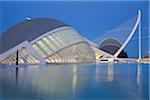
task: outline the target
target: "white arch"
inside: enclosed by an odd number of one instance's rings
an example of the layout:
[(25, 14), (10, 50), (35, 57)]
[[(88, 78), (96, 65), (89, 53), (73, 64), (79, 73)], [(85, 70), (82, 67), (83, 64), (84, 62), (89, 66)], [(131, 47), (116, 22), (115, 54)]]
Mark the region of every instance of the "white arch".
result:
[(127, 39), (120, 48), (114, 55), (114, 57), (117, 57), (126, 46), (131, 39), (135, 32), (140, 22), (141, 18), (141, 12), (142, 11), (138, 10), (138, 15), (137, 20), (135, 24), (133, 29)]

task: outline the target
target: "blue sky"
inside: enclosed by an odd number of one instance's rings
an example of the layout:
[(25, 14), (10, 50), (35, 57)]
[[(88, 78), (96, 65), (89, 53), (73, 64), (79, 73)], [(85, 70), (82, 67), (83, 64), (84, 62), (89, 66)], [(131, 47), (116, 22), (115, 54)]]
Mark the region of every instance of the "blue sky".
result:
[[(16, 1), (11, 2), (13, 1), (2, 2), (1, 0), (0, 9), (0, 35), (8, 29), (14, 25), (22, 21), (26, 20), (26, 17), (37, 18), (41, 17), (52, 18), (60, 20), (70, 25), (76, 29), (79, 33), (90, 40), (93, 40), (98, 37), (104, 34), (110, 30), (131, 18), (136, 15), (137, 15), (137, 10), (141, 8), (142, 14), (142, 19), (143, 35), (142, 33), (143, 38), (144, 38), (142, 43), (143, 45), (143, 53), (142, 51), (143, 56), (148, 55), (147, 51), (149, 50), (148, 44), (149, 36), (149, 22), (149, 15), (148, 11), (149, 7), (148, 1), (121, 1), (123, 2), (115, 1), (80, 1), (60, 1), (41, 1), (43, 2), (37, 1), (29, 1), (25, 2), (21, 1), (22, 2)], [(137, 57), (137, 39), (133, 39), (130, 43), (126, 48), (127, 51), (130, 57)], [(136, 35), (133, 37), (136, 38)]]

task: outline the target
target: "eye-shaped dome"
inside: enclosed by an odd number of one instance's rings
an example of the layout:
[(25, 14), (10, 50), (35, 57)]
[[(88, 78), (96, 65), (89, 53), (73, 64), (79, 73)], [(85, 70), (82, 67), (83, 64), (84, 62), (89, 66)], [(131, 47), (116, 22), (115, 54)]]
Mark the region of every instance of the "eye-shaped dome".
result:
[[(1, 36), (0, 63), (9, 64), (7, 63), (15, 64), (17, 51), (19, 52), (19, 62), (20, 64), (25, 63), (29, 64), (38, 63), (84, 63), (86, 62), (91, 63), (95, 62), (95, 54), (88, 42), (86, 42), (78, 32), (70, 26), (60, 21), (55, 20), (53, 19), (39, 18), (37, 19), (33, 19), (25, 21), (16, 25), (10, 29)], [(26, 43), (28, 45), (26, 45), (22, 43)]]

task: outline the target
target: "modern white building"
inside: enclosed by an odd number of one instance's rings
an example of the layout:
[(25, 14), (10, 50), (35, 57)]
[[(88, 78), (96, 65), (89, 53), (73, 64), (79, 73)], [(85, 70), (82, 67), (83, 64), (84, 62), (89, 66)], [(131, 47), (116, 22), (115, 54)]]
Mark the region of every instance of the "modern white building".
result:
[(95, 63), (96, 59), (95, 58), (95, 54), (93, 50), (90, 46), (88, 42), (87, 42), (82, 38), (78, 32), (68, 25), (64, 23), (57, 20), (52, 19), (38, 18), (36, 19), (27, 20), (23, 22), (22, 22), (11, 28), (0, 37), (1, 42), (0, 57), (0, 63), (5, 64), (15, 64), (16, 62), (16, 55), (17, 49), (19, 52), (19, 63), (22, 64), (26, 64), (47, 63)]
[[(42, 63), (40, 64), (51, 63), (95, 63), (105, 59), (106, 58), (114, 58), (118, 60), (118, 57), (125, 57), (128, 55), (125, 55), (124, 49), (128, 43), (131, 39), (137, 28), (138, 28), (139, 32), (139, 39), (140, 37), (140, 27), (141, 13), (139, 9), (137, 20), (131, 32), (125, 42), (122, 44), (118, 41), (112, 38), (104, 39), (104, 41), (102, 41), (101, 45), (97, 46), (97, 45), (81, 36), (79, 33), (70, 26), (60, 21), (52, 19), (43, 18), (29, 19), (18, 24), (14, 26), (8, 30), (4, 33), (2, 35), (0, 38), (0, 64), (16, 64), (17, 58), (18, 58), (19, 65), (20, 64), (37, 64)], [(139, 56), (141, 59), (141, 41), (139, 41)], [(123, 53), (123, 56), (119, 56), (122, 55)]]

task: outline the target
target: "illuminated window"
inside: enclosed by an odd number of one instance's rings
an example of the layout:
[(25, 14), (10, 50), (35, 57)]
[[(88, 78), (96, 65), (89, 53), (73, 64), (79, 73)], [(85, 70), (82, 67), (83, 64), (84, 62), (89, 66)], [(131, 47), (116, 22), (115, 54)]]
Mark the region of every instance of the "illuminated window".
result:
[(40, 47), (41, 45), (41, 47), (44, 51), (46, 53), (50, 54), (49, 49), (41, 40), (36, 43), (39, 44)]
[(64, 43), (60, 37), (56, 34), (55, 35), (54, 34), (55, 38), (59, 43), (59, 44), (61, 48), (64, 44)]
[(42, 40), (45, 44), (50, 50), (52, 53), (53, 51), (52, 45), (54, 44), (50, 43), (50, 42), (45, 36)]
[(38, 40), (39, 45), (43, 48), (45, 52), (49, 54), (49, 55), (52, 54), (52, 51), (50, 47), (49, 49), (49, 45), (43, 40), (39, 41)]
[(50, 35), (47, 37), (51, 38), (49, 39), (52, 40), (55, 45), (57, 48), (57, 49), (61, 47), (60, 46), (58, 42)]
[(45, 53), (36, 45), (34, 44), (32, 45), (35, 50), (37, 50), (37, 51), (42, 57), (46, 57)]
[(48, 36), (47, 39), (50, 43), (51, 48), (55, 51), (59, 48), (58, 47), (54, 41), (53, 41), (51, 36)]

